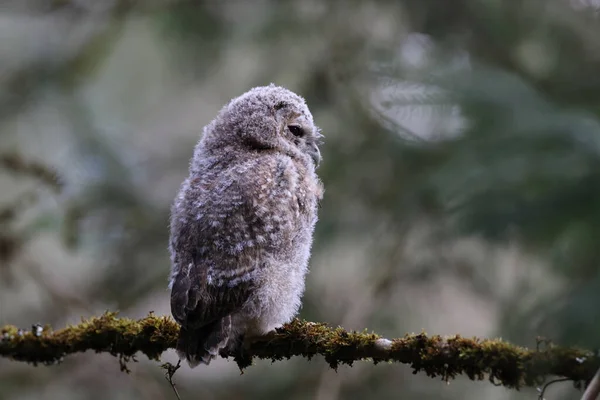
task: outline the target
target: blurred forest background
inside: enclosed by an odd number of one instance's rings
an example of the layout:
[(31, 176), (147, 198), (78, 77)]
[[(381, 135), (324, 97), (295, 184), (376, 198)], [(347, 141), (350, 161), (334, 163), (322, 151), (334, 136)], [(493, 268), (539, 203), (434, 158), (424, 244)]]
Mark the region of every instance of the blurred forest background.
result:
[[(600, 121), (600, 5), (595, 1), (531, 0), (276, 1), (0, 0), (0, 324), (50, 323), (56, 329), (107, 310), (120, 310), (122, 316), (138, 318), (150, 312), (169, 315), (167, 231), (169, 210), (202, 129), (227, 100), (255, 86), (274, 82), (304, 95), (326, 139), (320, 173), (326, 187), (301, 317), (359, 330), (367, 328), (390, 338), (424, 330), (431, 334), (497, 337), (534, 348), (536, 335), (544, 335), (558, 344), (600, 348)], [(234, 362), (219, 359), (208, 368), (180, 368), (175, 378), (182, 399), (511, 399), (536, 399), (535, 387), (518, 392), (463, 378), (449, 383), (413, 374), (407, 366), (360, 363), (333, 371), (320, 359), (257, 363), (241, 376)], [(174, 399), (159, 364), (140, 356), (130, 375), (122, 373), (114, 356), (86, 353), (69, 357), (60, 366), (36, 367), (0, 359), (0, 399)], [(24, 171), (23, 162), (38, 162), (58, 171), (60, 188)], [(582, 395), (567, 382), (550, 387), (546, 399), (574, 399)], [(162, 359), (174, 362), (177, 357), (170, 350)]]

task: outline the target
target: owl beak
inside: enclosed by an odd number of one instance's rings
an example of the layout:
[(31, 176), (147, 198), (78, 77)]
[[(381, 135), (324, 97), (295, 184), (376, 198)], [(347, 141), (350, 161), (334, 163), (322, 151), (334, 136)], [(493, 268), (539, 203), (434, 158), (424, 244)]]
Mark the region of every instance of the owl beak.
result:
[(320, 151), (316, 143), (311, 143), (309, 146), (308, 152), (314, 162), (316, 168), (318, 168), (322, 158), (321, 157)]

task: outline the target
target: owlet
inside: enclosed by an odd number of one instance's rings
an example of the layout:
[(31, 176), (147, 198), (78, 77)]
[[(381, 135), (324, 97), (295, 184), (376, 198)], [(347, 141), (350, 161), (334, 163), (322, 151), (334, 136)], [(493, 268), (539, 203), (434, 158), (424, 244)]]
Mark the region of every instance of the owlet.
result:
[(318, 206), (324, 189), (315, 171), (321, 159), (319, 144), (322, 137), (303, 98), (284, 88), (272, 85), (257, 87), (230, 101), (206, 127), (191, 160), (188, 177), (183, 183), (172, 207), (169, 246), (172, 264), (170, 279), (172, 314), (181, 327), (176, 349), (180, 359), (186, 359), (192, 368), (200, 363), (209, 364), (218, 354), (221, 349), (236, 350), (242, 338), (266, 333), (291, 320), (298, 313), (304, 288)]

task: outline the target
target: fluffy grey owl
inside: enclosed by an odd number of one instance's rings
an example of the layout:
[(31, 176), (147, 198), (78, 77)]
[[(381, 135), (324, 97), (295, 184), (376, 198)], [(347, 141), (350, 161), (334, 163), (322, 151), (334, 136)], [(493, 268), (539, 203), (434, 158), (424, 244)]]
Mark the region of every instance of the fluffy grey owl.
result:
[(176, 349), (180, 357), (194, 367), (200, 363), (208, 364), (224, 347), (233, 350), (240, 344), (240, 338), (263, 334), (291, 320), (298, 312), (303, 294), (319, 200), (322, 196), (323, 188), (315, 170), (321, 159), (318, 147), (321, 135), (303, 98), (288, 90), (271, 84), (265, 87), (257, 87), (230, 101), (206, 127), (192, 158), (188, 177), (183, 183), (172, 207), (170, 247), (172, 265), (170, 281), (172, 315), (182, 327)]

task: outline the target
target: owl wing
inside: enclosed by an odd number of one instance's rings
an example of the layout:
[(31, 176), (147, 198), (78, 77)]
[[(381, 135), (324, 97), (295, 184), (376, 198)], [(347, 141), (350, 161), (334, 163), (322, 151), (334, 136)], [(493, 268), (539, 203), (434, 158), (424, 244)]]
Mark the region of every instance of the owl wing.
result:
[(181, 226), (180, 229), (189, 229), (198, 235), (179, 235), (179, 241), (184, 237), (192, 238), (186, 243), (172, 243), (173, 248), (188, 251), (192, 254), (189, 264), (181, 266), (179, 272), (173, 279), (171, 297), (172, 314), (178, 322), (191, 327), (200, 327), (231, 314), (241, 308), (248, 299), (253, 290), (253, 286), (270, 254), (290, 244), (298, 223), (299, 205), (293, 191), (297, 181), (296, 169), (288, 158), (273, 156), (258, 158), (235, 166), (223, 173), (216, 184), (208, 188), (189, 187), (192, 195), (205, 199), (200, 218), (189, 218), (192, 224), (198, 224), (191, 228)]

